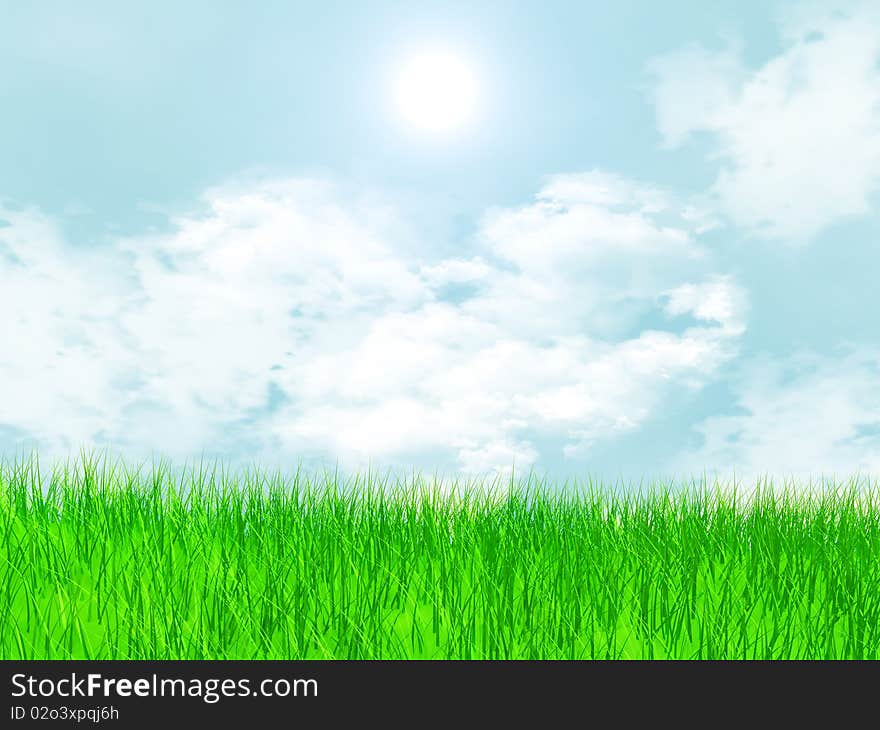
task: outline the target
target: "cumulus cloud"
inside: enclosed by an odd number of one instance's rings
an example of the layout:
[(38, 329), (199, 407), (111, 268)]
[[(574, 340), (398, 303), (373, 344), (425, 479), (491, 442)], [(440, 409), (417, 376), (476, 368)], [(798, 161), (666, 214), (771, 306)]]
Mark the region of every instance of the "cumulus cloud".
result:
[(314, 180), (286, 180), (208, 190), (202, 210), (172, 220), (168, 232), (125, 238), (107, 250), (87, 255), (66, 243), (54, 224), (35, 210), (0, 212), (0, 268), (5, 348), (0, 352), (0, 423), (56, 451), (101, 443), (120, 450), (186, 456), (211, 453), (337, 460), (348, 468), (373, 464), (450, 465), (467, 472), (524, 468), (541, 460), (588, 451), (596, 442), (642, 425), (676, 388), (700, 388), (734, 352), (745, 325), (745, 297), (731, 278), (717, 275), (697, 238), (703, 219), (664, 191), (600, 172), (552, 177), (529, 205), (488, 211), (471, 248), (456, 258), (434, 260), (400, 241), (401, 221), (389, 208)]
[(682, 457), (679, 464), (692, 471), (727, 469), (749, 482), (762, 475), (816, 479), (880, 474), (880, 352), (863, 348), (838, 357), (805, 353), (786, 359), (774, 359), (756, 362), (743, 373), (736, 392), (735, 410), (732, 414), (707, 418), (697, 428), (702, 444)]
[(126, 404), (128, 389), (139, 377), (129, 358), (130, 350), (116, 316), (127, 295), (125, 273), (114, 269), (114, 263), (90, 251), (76, 250), (67, 243), (56, 226), (36, 209), (0, 207), (0, 383), (0, 424), (39, 438), (50, 449), (71, 444), (64, 439), (67, 434), (85, 440), (113, 431)]
[(880, 187), (880, 10), (875, 3), (851, 3), (823, 13), (800, 8), (786, 16), (780, 26), (784, 50), (755, 70), (747, 67), (736, 44), (717, 52), (695, 44), (653, 60), (648, 67), (656, 79), (653, 94), (659, 129), (668, 147), (683, 145), (694, 133), (709, 133), (721, 168), (710, 193), (721, 211), (756, 236), (803, 243), (837, 220), (869, 213), (871, 197)]
[(718, 323), (729, 332), (739, 334), (745, 331), (744, 316), (748, 307), (745, 292), (733, 283), (730, 277), (716, 277), (699, 284), (688, 283), (675, 288), (667, 292), (668, 299), (665, 311), (674, 316), (690, 313), (699, 320)]

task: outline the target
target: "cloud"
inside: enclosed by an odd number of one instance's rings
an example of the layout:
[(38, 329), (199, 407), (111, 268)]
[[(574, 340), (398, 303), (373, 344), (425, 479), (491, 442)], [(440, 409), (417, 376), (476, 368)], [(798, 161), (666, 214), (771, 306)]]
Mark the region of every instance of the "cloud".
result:
[(0, 347), (0, 424), (37, 436), (50, 449), (70, 444), (63, 438), (66, 433), (85, 439), (97, 436), (117, 422), (136, 372), (130, 359), (130, 351), (115, 316), (125, 299), (126, 281), (123, 272), (114, 269), (113, 263), (90, 251), (76, 250), (66, 243), (55, 225), (35, 209), (0, 208), (0, 219), (6, 224), (0, 227)]
[(488, 211), (467, 254), (439, 260), (415, 252), (402, 235), (406, 227), (389, 206), (320, 181), (295, 179), (207, 190), (201, 210), (172, 219), (166, 232), (120, 239), (107, 249), (88, 254), (66, 243), (52, 222), (35, 210), (0, 213), (0, 274), (3, 280), (4, 340), (14, 344), (0, 352), (0, 424), (55, 451), (99, 443), (127, 453), (157, 452), (176, 457), (215, 453), (229, 457), (338, 460), (346, 468), (377, 464), (450, 467), (468, 472), (519, 468), (589, 452), (595, 443), (642, 425), (675, 390), (699, 388), (733, 355), (745, 325), (745, 297), (732, 279), (712, 272), (710, 258), (697, 239), (702, 220), (668, 193), (603, 172), (552, 177), (528, 205)]
[(653, 91), (658, 127), (668, 147), (680, 146), (696, 133), (708, 133), (721, 168), (710, 192), (721, 212), (758, 237), (804, 243), (838, 220), (870, 213), (870, 199), (880, 187), (880, 11), (875, 3), (846, 5), (831, 12), (792, 11), (780, 25), (784, 50), (755, 70), (747, 68), (737, 45), (713, 52), (695, 44), (653, 60), (648, 66), (656, 81)]
[(836, 357), (804, 353), (790, 358), (756, 361), (743, 372), (737, 389), (734, 414), (707, 418), (697, 428), (702, 444), (681, 457), (679, 464), (690, 471), (715, 470), (721, 465), (748, 481), (765, 474), (781, 477), (814, 478), (880, 474), (880, 352), (873, 349), (861, 349)]
[[(323, 450), (360, 459), (406, 454), (412, 459), (443, 462), (441, 454), (451, 452), (466, 470), (506, 457), (524, 467), (539, 459), (535, 441), (538, 437), (561, 455), (582, 453), (597, 441), (640, 426), (674, 387), (697, 387), (734, 353), (736, 340), (743, 328), (742, 295), (731, 280), (711, 276), (696, 286), (681, 279), (706, 267), (706, 256), (673, 203), (640, 186), (600, 172), (552, 178), (529, 205), (488, 212), (480, 229), (478, 258), (444, 261), (421, 269), (431, 298), (411, 311), (377, 316), (354, 347), (327, 348), (304, 359), (285, 374), (284, 390), (293, 394), (289, 405), (273, 417), (275, 433), (284, 444), (321, 443)], [(678, 302), (674, 315), (691, 314), (699, 322), (680, 333), (648, 329), (624, 337), (646, 313), (660, 311), (667, 296)], [(469, 293), (454, 303), (440, 299), (442, 286), (453, 280), (473, 285)], [(686, 297), (677, 286), (693, 286)], [(715, 302), (727, 298), (727, 310)]]
[(747, 301), (744, 291), (735, 285), (729, 277), (716, 277), (703, 283), (697, 284), (684, 284), (667, 292), (668, 298), (665, 310), (671, 315), (676, 316), (690, 313), (699, 320), (718, 323), (727, 331), (734, 334), (742, 334), (745, 330), (744, 316), (747, 309)]
[(587, 334), (612, 336), (635, 323), (656, 305), (655, 295), (691, 276), (703, 276), (707, 266), (705, 249), (696, 242), (690, 208), (673, 202), (666, 193), (600, 171), (551, 177), (530, 205), (488, 211), (479, 234), (485, 251), (499, 263), (499, 269), (480, 296), (464, 308), (483, 320), (498, 321), (515, 319), (518, 330), (539, 337), (548, 332), (569, 335)]

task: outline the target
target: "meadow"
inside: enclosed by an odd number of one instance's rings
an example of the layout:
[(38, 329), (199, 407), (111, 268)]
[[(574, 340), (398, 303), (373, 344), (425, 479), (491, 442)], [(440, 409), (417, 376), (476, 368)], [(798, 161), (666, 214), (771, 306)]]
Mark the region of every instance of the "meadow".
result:
[(595, 483), (556, 485), (529, 478), (508, 482), (448, 484), (416, 476), (396, 481), (388, 477), (230, 470), (218, 465), (136, 467), (97, 457), (43, 470), (35, 458), (0, 463), (0, 659), (584, 659), (856, 659), (880, 657), (880, 491), (874, 482), (854, 480), (811, 489), (790, 484), (776, 490), (768, 482), (744, 491), (705, 481), (632, 490), (605, 489)]

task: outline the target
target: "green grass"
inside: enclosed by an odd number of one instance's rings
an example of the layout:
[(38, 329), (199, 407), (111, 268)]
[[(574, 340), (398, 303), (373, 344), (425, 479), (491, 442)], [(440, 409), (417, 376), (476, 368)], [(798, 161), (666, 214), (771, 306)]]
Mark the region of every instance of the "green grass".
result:
[(34, 459), (0, 464), (0, 659), (108, 658), (459, 658), (472, 659), (615, 658), (756, 659), (875, 658), (880, 656), (880, 520), (877, 484), (862, 482), (812, 492), (759, 490), (748, 499), (716, 486), (658, 487), (635, 494), (524, 482), (487, 489), (471, 484), (443, 490), (420, 478), (393, 485), (386, 480), (361, 478), (341, 484), (333, 477), (286, 476), (198, 467), (176, 472), (166, 468), (130, 469), (123, 464), (91, 459), (44, 474)]

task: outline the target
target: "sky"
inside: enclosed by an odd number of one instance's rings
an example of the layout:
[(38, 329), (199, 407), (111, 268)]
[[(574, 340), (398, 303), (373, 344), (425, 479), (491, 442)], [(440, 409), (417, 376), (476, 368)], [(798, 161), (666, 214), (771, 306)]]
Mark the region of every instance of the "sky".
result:
[[(38, 453), (53, 459), (97, 448), (128, 458), (218, 459), (283, 467), (302, 463), (471, 475), (534, 471), (557, 478), (649, 479), (704, 474), (811, 478), (880, 473), (880, 6), (871, 2), (377, 2), (0, 2), (0, 454)], [(463, 123), (440, 134), (402, 115), (398, 79), (420, 57), (433, 52), (457, 59), (475, 81), (474, 107)]]

